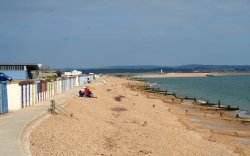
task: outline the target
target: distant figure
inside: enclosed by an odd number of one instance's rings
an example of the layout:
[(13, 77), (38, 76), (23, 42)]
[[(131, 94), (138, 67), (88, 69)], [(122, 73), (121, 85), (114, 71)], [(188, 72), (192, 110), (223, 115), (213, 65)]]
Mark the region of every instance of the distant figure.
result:
[(184, 100), (182, 98), (180, 101), (180, 104), (183, 103)]
[(220, 118), (222, 118), (222, 112), (220, 112)]
[(237, 132), (235, 132), (236, 137), (238, 137), (239, 136)]

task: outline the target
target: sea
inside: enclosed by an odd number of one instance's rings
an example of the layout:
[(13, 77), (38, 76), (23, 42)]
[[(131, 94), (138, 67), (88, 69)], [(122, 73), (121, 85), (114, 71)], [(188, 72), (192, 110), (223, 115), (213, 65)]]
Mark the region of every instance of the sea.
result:
[(158, 88), (165, 91), (166, 89), (168, 93), (176, 93), (177, 96), (195, 98), (201, 101), (209, 101), (209, 103), (216, 103), (220, 100), (221, 105), (227, 106), (229, 105), (235, 107), (239, 107), (240, 111), (237, 111), (237, 113), (240, 113), (241, 117), (245, 117), (250, 118), (250, 76), (217, 76), (213, 77), (203, 77), (181, 78), (146, 78), (145, 80), (151, 83), (154, 88)]

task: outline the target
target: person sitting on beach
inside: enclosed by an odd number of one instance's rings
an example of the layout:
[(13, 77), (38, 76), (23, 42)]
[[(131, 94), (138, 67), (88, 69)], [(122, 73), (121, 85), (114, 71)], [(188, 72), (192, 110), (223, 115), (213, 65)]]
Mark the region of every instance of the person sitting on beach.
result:
[(86, 87), (84, 87), (80, 89), (79, 92), (79, 97), (83, 97), (84, 93), (84, 92), (86, 89)]
[(83, 93), (83, 96), (88, 97), (93, 97), (93, 94), (87, 87)]

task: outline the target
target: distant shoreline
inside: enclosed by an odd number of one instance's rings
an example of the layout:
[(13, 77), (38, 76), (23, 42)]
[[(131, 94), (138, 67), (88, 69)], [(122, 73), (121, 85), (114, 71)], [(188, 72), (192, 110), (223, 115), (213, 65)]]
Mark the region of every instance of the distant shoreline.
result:
[(158, 74), (143, 74), (143, 77), (146, 78), (169, 78), (186, 77), (202, 77), (219, 76), (239, 76), (250, 75), (250, 73), (221, 73), (218, 72), (214, 73), (174, 73)]

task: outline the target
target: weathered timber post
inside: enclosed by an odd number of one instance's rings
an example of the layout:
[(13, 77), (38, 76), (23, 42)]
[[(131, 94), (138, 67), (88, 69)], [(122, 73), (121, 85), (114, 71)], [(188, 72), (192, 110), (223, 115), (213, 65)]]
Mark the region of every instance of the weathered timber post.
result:
[(176, 99), (176, 94), (174, 93), (173, 94), (173, 95)]
[(54, 114), (55, 112), (55, 100), (51, 100), (51, 114)]

